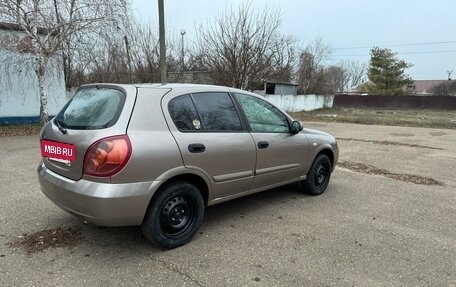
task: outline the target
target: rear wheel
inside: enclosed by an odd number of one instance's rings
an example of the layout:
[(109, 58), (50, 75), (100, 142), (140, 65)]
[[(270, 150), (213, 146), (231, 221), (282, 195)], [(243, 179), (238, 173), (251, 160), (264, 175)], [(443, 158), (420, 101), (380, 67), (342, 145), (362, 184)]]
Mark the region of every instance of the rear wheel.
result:
[(202, 223), (204, 214), (204, 204), (202, 196), (198, 188), (189, 183), (181, 181), (176, 181), (164, 187), (150, 204), (144, 220), (141, 226), (143, 233), (146, 238), (162, 247), (171, 249), (183, 245), (189, 241), (198, 230)]
[(314, 161), (309, 172), (306, 180), (302, 184), (304, 192), (311, 195), (319, 195), (323, 193), (326, 189), (329, 183), (330, 178), (331, 174), (331, 162), (328, 156), (324, 154), (319, 154)]

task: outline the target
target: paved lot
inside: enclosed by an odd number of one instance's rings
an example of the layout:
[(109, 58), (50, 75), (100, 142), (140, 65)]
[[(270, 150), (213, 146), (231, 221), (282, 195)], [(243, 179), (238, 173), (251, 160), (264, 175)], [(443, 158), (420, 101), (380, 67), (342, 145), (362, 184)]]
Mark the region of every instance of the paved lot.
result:
[[(100, 228), (83, 223), (54, 206), (39, 190), (35, 172), (39, 157), (39, 146), (37, 137), (18, 137), (0, 138), (0, 286), (129, 286), (134, 285), (159, 286), (456, 286), (456, 131), (450, 130), (316, 123), (311, 123), (307, 126), (329, 131), (339, 138), (341, 161), (367, 164), (399, 174), (411, 174), (432, 178), (441, 182), (443, 186), (419, 185), (381, 176), (356, 172), (343, 168), (337, 168), (327, 192), (321, 196), (312, 197), (302, 194), (296, 184), (208, 208), (201, 231), (190, 244), (171, 251), (163, 251), (146, 242), (138, 227), (114, 228)], [(80, 231), (85, 238), (76, 246), (53, 249), (28, 255), (20, 249), (9, 247), (7, 243), (16, 240), (22, 234), (58, 227), (66, 225)], [(404, 146), (400, 143), (421, 145), (417, 147)], [(398, 142), (394, 146), (385, 142)]]

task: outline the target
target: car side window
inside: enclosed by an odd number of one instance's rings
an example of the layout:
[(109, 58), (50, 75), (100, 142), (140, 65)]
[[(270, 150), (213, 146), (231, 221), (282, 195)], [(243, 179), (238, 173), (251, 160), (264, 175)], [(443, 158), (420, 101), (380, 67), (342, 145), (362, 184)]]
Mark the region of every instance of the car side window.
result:
[(198, 130), (202, 130), (201, 121), (190, 95), (183, 95), (173, 99), (169, 102), (168, 109), (172, 118), (174, 123), (179, 130), (183, 131)]
[(243, 129), (241, 123), (238, 113), (228, 93), (218, 92), (206, 92), (204, 93), (199, 93), (191, 94), (194, 100), (202, 122), (203, 129), (206, 131), (237, 131)]
[(243, 110), (246, 117), (250, 125), (252, 132), (290, 132), (288, 120), (285, 115), (275, 107), (269, 103), (256, 97), (251, 96), (243, 94), (235, 94), (235, 96), (240, 105)]

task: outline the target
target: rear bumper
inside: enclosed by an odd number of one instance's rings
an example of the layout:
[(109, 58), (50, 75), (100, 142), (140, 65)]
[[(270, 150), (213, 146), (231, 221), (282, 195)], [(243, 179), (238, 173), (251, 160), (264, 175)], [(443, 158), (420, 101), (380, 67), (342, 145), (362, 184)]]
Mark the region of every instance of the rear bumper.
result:
[(41, 162), (38, 167), (37, 172), (40, 185), (42, 192), (53, 202), (58, 206), (65, 211), (91, 223), (104, 226), (117, 226), (140, 225), (143, 219), (152, 195), (151, 188), (159, 182), (147, 182), (120, 184), (104, 183), (95, 182), (82, 179), (75, 181), (59, 175), (45, 167), (45, 165)]

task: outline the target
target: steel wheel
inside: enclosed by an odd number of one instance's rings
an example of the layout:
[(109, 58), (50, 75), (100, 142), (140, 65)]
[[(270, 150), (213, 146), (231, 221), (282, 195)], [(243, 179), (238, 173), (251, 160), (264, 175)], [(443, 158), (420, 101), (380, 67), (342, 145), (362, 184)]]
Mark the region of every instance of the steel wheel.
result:
[(303, 188), (305, 192), (311, 195), (319, 195), (323, 193), (326, 189), (329, 183), (330, 178), (331, 174), (331, 162), (328, 156), (324, 154), (319, 154), (315, 159), (310, 169), (306, 180), (302, 184)]
[(320, 188), (324, 185), (327, 178), (330, 172), (329, 167), (326, 163), (327, 162), (319, 162), (319, 163), (316, 168), (314, 181), (315, 185), (316, 188)]
[(201, 193), (197, 187), (187, 182), (179, 181), (175, 181), (167, 184), (152, 198), (143, 222), (141, 226), (143, 233), (146, 238), (164, 248), (174, 248), (182, 245), (188, 242), (198, 230), (202, 223), (204, 214), (204, 202)]
[(170, 236), (177, 236), (182, 233), (186, 231), (192, 223), (194, 214), (194, 204), (190, 199), (186, 199), (182, 196), (178, 196), (173, 198), (166, 203), (163, 207), (161, 219), (161, 222), (164, 233), (165, 232)]

